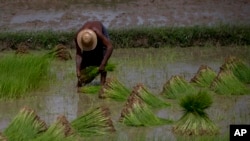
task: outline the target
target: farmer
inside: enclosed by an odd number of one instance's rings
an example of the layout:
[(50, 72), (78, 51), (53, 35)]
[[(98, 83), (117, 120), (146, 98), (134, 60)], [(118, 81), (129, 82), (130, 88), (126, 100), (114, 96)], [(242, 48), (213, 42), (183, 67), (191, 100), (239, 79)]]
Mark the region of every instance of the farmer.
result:
[(80, 78), (81, 74), (81, 70), (85, 69), (86, 67), (93, 66), (97, 66), (101, 75), (100, 80), (101, 85), (105, 85), (107, 73), (104, 69), (111, 55), (112, 55), (113, 47), (109, 39), (108, 33), (107, 30), (101, 22), (97, 21), (88, 21), (83, 25), (77, 33), (75, 38), (76, 50), (76, 71), (78, 80), (77, 85), (77, 87), (81, 87), (83, 83)]

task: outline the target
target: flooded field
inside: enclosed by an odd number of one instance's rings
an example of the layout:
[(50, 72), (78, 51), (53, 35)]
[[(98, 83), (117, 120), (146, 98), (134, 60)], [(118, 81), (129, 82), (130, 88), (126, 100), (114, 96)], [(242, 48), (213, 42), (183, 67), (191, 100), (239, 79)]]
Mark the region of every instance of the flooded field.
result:
[(250, 0), (189, 0), (190, 1), (182, 0), (103, 0), (64, 0), (60, 1), (56, 0), (44, 0), (40, 1), (32, 0), (27, 1), (21, 0), (0, 0), (0, 31), (41, 30), (57, 30), (61, 31), (76, 30), (84, 23), (88, 20), (101, 20), (107, 28), (116, 28), (136, 26), (182, 26), (205, 25), (211, 26), (221, 24), (250, 24)]
[[(128, 127), (118, 122), (124, 102), (119, 102), (109, 99), (99, 99), (97, 94), (88, 94), (78, 93), (76, 87), (75, 62), (74, 60), (65, 61), (53, 60), (51, 70), (54, 77), (48, 82), (49, 86), (40, 89), (34, 92), (31, 92), (31, 96), (26, 98), (15, 100), (0, 101), (0, 133), (6, 128), (11, 120), (19, 111), (23, 106), (27, 106), (35, 110), (40, 117), (48, 124), (54, 122), (59, 115), (65, 115), (70, 122), (90, 108), (104, 105), (110, 108), (113, 122), (117, 131), (111, 135), (111, 140), (123, 140), (127, 141), (136, 140), (177, 140), (181, 137), (173, 134), (171, 125), (156, 126), (148, 127)], [(110, 61), (118, 66), (114, 72), (108, 73), (108, 77), (115, 77), (131, 90), (137, 83), (143, 83), (153, 94), (158, 95), (162, 90), (164, 84), (174, 75), (180, 75), (189, 81), (195, 74), (201, 65), (207, 65), (217, 72), (227, 56), (232, 55), (242, 59), (250, 65), (250, 47), (241, 47), (227, 46), (225, 47), (214, 47), (164, 48), (147, 48), (115, 49)], [(228, 140), (229, 124), (250, 124), (250, 95), (232, 96), (214, 95), (212, 107), (207, 110), (208, 115), (220, 129), (220, 134), (211, 140), (215, 140), (220, 137), (225, 140)], [(179, 106), (178, 101), (174, 100), (164, 99), (172, 104), (168, 107), (153, 111), (157, 116), (169, 119), (178, 120), (182, 115), (182, 110)], [(90, 85), (99, 85), (99, 77), (97, 77)], [(9, 50), (4, 52), (0, 52), (0, 56), (4, 54), (13, 53)], [(100, 140), (104, 136), (100, 136), (89, 140)], [(73, 57), (76, 50), (71, 50)]]

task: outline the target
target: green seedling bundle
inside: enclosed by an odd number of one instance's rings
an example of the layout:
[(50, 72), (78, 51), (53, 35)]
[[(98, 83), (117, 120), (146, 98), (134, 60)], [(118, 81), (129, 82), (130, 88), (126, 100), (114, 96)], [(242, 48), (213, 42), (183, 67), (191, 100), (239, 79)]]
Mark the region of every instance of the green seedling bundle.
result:
[(185, 96), (181, 99), (180, 100), (180, 105), (183, 109), (184, 111), (184, 115), (174, 124), (173, 129), (174, 133), (182, 135), (213, 135), (218, 134), (218, 128), (210, 119), (208, 115), (205, 111), (205, 109), (209, 108), (212, 104), (212, 100), (211, 96), (209, 92), (204, 90), (196, 93), (193, 93)]
[(117, 101), (126, 101), (130, 93), (130, 90), (122, 83), (116, 78), (107, 78), (105, 85), (103, 86), (99, 94), (99, 97), (102, 98), (108, 98), (113, 99)]
[(90, 136), (101, 135), (116, 131), (115, 130), (112, 120), (111, 120), (109, 108), (105, 107), (96, 107), (98, 108), (93, 108), (88, 111), (85, 113), (84, 113), (71, 122), (72, 129), (78, 134), (82, 137), (86, 137)]
[(57, 121), (51, 125), (49, 127), (45, 132), (41, 133), (38, 137), (31, 141), (76, 141), (77, 139), (77, 137), (74, 133), (69, 122), (67, 120), (65, 116), (59, 116), (57, 119)]
[(196, 74), (190, 81), (190, 83), (194, 84), (196, 86), (205, 88), (209, 88), (212, 82), (215, 78), (217, 74), (216, 73), (215, 71), (214, 71), (209, 67), (205, 65), (201, 65)]
[(231, 70), (227, 70), (223, 71), (220, 71), (217, 76), (212, 83), (211, 88), (214, 91), (219, 94), (232, 95), (237, 95), (248, 94), (249, 92), (249, 90), (246, 85), (239, 80), (233, 73)]
[(143, 101), (150, 107), (155, 108), (161, 108), (166, 107), (171, 105), (167, 103), (155, 95), (150, 92), (143, 84), (140, 83), (138, 84), (134, 87), (133, 91), (136, 95), (137, 96)]
[(151, 126), (160, 125), (169, 124), (173, 121), (170, 120), (157, 117), (151, 110), (148, 105), (144, 102), (138, 96), (137, 97), (135, 92), (133, 91), (129, 97), (125, 105), (122, 110), (120, 120), (120, 122), (126, 125), (131, 126)]
[[(95, 79), (95, 77), (99, 75), (99, 71), (98, 68), (100, 67), (94, 66), (90, 66), (86, 68), (81, 71), (80, 81), (85, 85), (91, 82)], [(108, 63), (105, 67), (105, 71), (114, 71), (115, 67), (115, 65), (113, 64)]]
[(241, 82), (249, 84), (250, 82), (250, 67), (242, 60), (233, 56), (231, 56), (226, 58), (224, 64), (219, 68), (222, 70), (231, 70), (233, 73)]
[(10, 141), (26, 141), (34, 139), (41, 133), (47, 130), (47, 126), (46, 123), (39, 118), (34, 111), (26, 107), (25, 107), (20, 110), (20, 111), (10, 123), (7, 128), (3, 131), (3, 135)]
[(163, 95), (167, 97), (167, 98), (174, 99), (180, 98), (188, 93), (196, 91), (196, 89), (188, 82), (181, 76), (177, 75), (173, 76), (164, 84), (163, 89), (161, 93)]

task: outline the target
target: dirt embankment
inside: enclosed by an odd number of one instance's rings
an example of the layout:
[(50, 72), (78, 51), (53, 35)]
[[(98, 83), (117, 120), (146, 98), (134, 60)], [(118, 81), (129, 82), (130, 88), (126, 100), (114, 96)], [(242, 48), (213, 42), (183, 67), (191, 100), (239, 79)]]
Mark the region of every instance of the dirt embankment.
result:
[(66, 0), (39, 0), (41, 1), (33, 0), (0, 0), (0, 31), (9, 31), (30, 30), (34, 31), (39, 30), (77, 30), (86, 20), (101, 20), (108, 28), (115, 28), (137, 26), (141, 25), (150, 26), (179, 26), (202, 25), (213, 25), (221, 23), (232, 24), (250, 24), (250, 0), (168, 0), (93, 0), (71, 0), (70, 2)]

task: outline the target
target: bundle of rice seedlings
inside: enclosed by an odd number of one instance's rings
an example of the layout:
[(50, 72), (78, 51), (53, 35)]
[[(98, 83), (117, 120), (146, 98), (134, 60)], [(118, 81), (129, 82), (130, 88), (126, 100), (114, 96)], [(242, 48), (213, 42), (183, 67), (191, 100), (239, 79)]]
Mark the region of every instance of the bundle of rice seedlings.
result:
[(74, 132), (71, 127), (70, 123), (68, 121), (65, 116), (59, 116), (57, 119), (57, 121), (51, 125), (50, 126), (45, 132), (41, 134), (36, 138), (33, 141), (65, 141), (76, 141), (77, 139), (77, 138), (74, 134)]
[(231, 70), (236, 77), (241, 81), (244, 83), (248, 83), (249, 85), (250, 81), (250, 67), (244, 62), (238, 58), (234, 57), (235, 56), (231, 56), (227, 58), (226, 57), (224, 64), (219, 68), (223, 71), (224, 70)]
[(130, 90), (123, 84), (115, 78), (107, 78), (105, 85), (103, 86), (99, 94), (99, 98), (109, 98), (119, 101), (125, 101), (128, 97), (130, 93)]
[(174, 133), (182, 135), (213, 135), (218, 133), (219, 132), (218, 128), (210, 119), (205, 111), (205, 109), (209, 108), (212, 104), (212, 100), (211, 96), (208, 91), (203, 90), (195, 93), (184, 96), (180, 101), (180, 105), (184, 110), (184, 115), (177, 121), (173, 127), (173, 129)]
[(167, 81), (163, 87), (163, 89), (161, 93), (163, 95), (167, 97), (167, 98), (174, 99), (179, 98), (183, 96), (187, 93), (193, 92), (197, 90), (188, 82), (181, 76), (176, 75), (174, 76), (173, 76)]
[[(86, 68), (81, 71), (80, 81), (85, 85), (93, 81), (98, 74), (99, 74), (99, 70), (98, 69), (99, 67), (94, 66), (90, 66)], [(114, 71), (115, 67), (115, 65), (114, 64), (110, 64), (108, 63), (105, 67), (105, 71)]]
[(61, 60), (66, 60), (64, 61), (72, 59), (72, 57), (66, 46), (62, 44), (59, 44), (55, 46), (48, 54), (50, 56), (54, 58), (57, 58)]
[(192, 78), (190, 82), (193, 84), (197, 85), (196, 86), (209, 88), (209, 87), (216, 76), (217, 75), (215, 71), (214, 71), (209, 67), (205, 65), (201, 65), (195, 76)]
[(3, 58), (0, 61), (0, 98), (5, 99), (20, 98), (26, 96), (27, 93), (40, 87), (44, 84), (45, 80), (47, 80), (49, 75), (49, 71), (50, 63), (49, 58), (39, 55), (32, 55), (28, 54), (30, 55), (7, 55)]
[(80, 87), (78, 92), (89, 94), (96, 94), (100, 92), (101, 88), (101, 86), (99, 85), (94, 85), (96, 86), (92, 85), (88, 85), (90, 86), (87, 85), (86, 86)]
[(0, 141), (7, 141), (7, 139), (0, 131)]
[(8, 126), (3, 132), (3, 135), (6, 136), (9, 141), (25, 141), (33, 139), (37, 137), (39, 133), (41, 133), (48, 129), (46, 123), (39, 118), (34, 111), (26, 107), (25, 107), (21, 109), (21, 110), (11, 122)]
[(100, 135), (106, 134), (110, 132), (114, 132), (115, 130), (113, 123), (110, 116), (110, 112), (109, 108), (105, 107), (99, 107), (91, 109), (81, 116), (77, 118), (71, 122), (72, 127), (76, 133), (83, 137), (91, 136)]
[(123, 109), (122, 108), (121, 116), (119, 121), (124, 124), (130, 126), (151, 126), (167, 124), (172, 123), (172, 121), (167, 119), (160, 118), (155, 115), (147, 105), (148, 104), (144, 103), (139, 97), (138, 98), (134, 92), (132, 92), (127, 101)]
[(224, 70), (226, 71), (220, 71), (217, 76), (214, 80), (211, 85), (211, 89), (215, 91), (216, 93), (221, 94), (232, 95), (236, 95), (249, 94), (249, 90), (246, 85), (242, 82), (229, 70)]
[(143, 84), (140, 83), (138, 84), (134, 87), (134, 90), (133, 90), (136, 95), (137, 96), (143, 100), (146, 104), (153, 108), (160, 108), (169, 106), (171, 105), (167, 103), (161, 99), (157, 97), (150, 92), (149, 91)]

